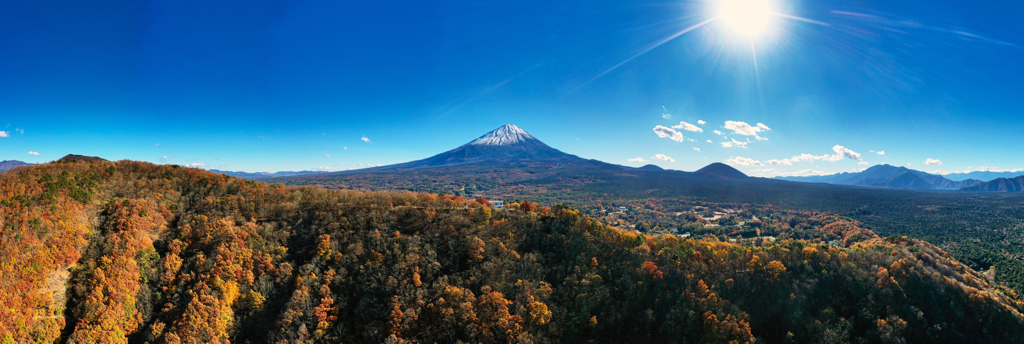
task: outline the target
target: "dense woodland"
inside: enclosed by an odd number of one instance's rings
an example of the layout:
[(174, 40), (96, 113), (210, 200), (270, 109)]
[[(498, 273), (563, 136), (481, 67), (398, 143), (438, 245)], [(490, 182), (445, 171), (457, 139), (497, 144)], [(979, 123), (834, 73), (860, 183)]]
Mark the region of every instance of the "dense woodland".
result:
[[(485, 199), (428, 193), (331, 190), (260, 183), (178, 166), (133, 162), (78, 161), (16, 168), (0, 175), (0, 343), (330, 343), (464, 343), (645, 342), (672, 343), (1003, 343), (1024, 341), (1024, 302), (1017, 293), (964, 265), (936, 246), (905, 236), (878, 237), (855, 219), (835, 215), (710, 203), (688, 204), (695, 220), (699, 212), (734, 209), (728, 233), (709, 232), (682, 239), (676, 231), (654, 236), (608, 225), (573, 208), (553, 203), (518, 202), (506, 210), (493, 210)], [(735, 233), (740, 218), (756, 230)]]
[[(635, 169), (600, 163), (554, 165), (539, 163), (521, 163), (513, 166), (487, 165), (414, 170), (398, 173), (376, 172), (336, 173), (272, 179), (272, 181), (292, 185), (371, 191), (382, 190), (403, 190), (446, 193), (472, 197), (507, 200), (521, 199), (549, 204), (567, 204), (607, 223), (648, 233), (684, 233), (717, 235), (721, 240), (738, 235), (748, 236), (753, 228), (726, 222), (724, 228), (697, 228), (709, 223), (692, 218), (696, 206), (752, 212), (761, 217), (773, 213), (778, 218), (793, 216), (795, 220), (776, 221), (792, 237), (814, 235), (805, 229), (824, 226), (818, 221), (804, 221), (819, 216), (838, 216), (857, 221), (864, 227), (882, 236), (905, 235), (935, 244), (975, 270), (984, 270), (1020, 294), (1024, 289), (1024, 195), (951, 191), (918, 191), (788, 182), (758, 178), (713, 181), (689, 178), (685, 172)], [(630, 211), (612, 216), (607, 215), (608, 209), (625, 205)], [(730, 214), (725, 221), (738, 218)]]

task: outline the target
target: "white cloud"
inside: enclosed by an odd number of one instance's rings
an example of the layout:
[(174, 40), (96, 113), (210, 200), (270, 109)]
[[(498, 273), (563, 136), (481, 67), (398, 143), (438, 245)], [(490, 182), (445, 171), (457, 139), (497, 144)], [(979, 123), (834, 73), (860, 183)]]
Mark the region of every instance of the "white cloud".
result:
[(166, 156), (161, 156), (159, 160), (162, 163), (166, 162), (169, 159), (173, 157), (174, 156), (168, 155), (164, 155)]
[(861, 159), (861, 154), (855, 152), (840, 145), (836, 145), (832, 148), (837, 154), (850, 159), (859, 160)]
[(349, 149), (347, 148), (349, 147), (345, 146), (342, 148), (346, 151)]
[(674, 130), (664, 126), (658, 125), (653, 129), (657, 136), (661, 138), (669, 138), (675, 141), (679, 142), (683, 142), (686, 138), (680, 133)]
[(706, 122), (702, 120), (699, 120), (697, 121), (698, 125), (703, 125), (707, 123), (708, 122)]
[(672, 116), (670, 114), (664, 113), (666, 114), (662, 114), (662, 117), (666, 119), (670, 119)]
[(325, 157), (331, 157), (331, 155), (329, 154), (325, 154)]
[(367, 143), (372, 143), (371, 140), (364, 135), (361, 139), (363, 141)]
[(825, 172), (821, 171), (818, 171), (810, 169), (806, 169), (800, 171), (785, 173), (777, 173), (776, 176), (802, 176), (821, 175), (825, 175)]
[(723, 132), (722, 132), (718, 130), (715, 130), (712, 132), (718, 135), (723, 135)]
[(703, 132), (703, 129), (692, 124), (682, 121), (681, 121), (679, 125), (672, 126), (672, 128), (677, 129), (681, 129), (686, 130), (692, 132)]
[(779, 172), (774, 169), (769, 168), (765, 169), (755, 169), (751, 171), (757, 172), (756, 176), (765, 177), (779, 177), (802, 176), (821, 175), (825, 175), (826, 172), (809, 169), (793, 172)]
[(761, 162), (750, 158), (740, 157), (733, 157), (724, 161), (727, 163), (735, 165), (750, 166), (764, 166)]
[(700, 149), (696, 147), (693, 147), (693, 151), (694, 150), (698, 152), (700, 152)]
[(941, 161), (937, 159), (928, 158), (923, 162), (927, 165), (942, 165), (942, 163)]
[(192, 167), (206, 167), (207, 165), (207, 164), (203, 162), (199, 162), (197, 163), (192, 163), (187, 165), (187, 166)]
[(159, 143), (155, 143), (156, 147), (157, 146), (161, 145)]
[(20, 133), (20, 134), (24, 134), (24, 130), (25, 129), (17, 128), (14, 130)]
[(860, 161), (862, 162), (858, 162), (858, 165), (869, 165), (869, 163), (864, 161)]
[(885, 151), (877, 151), (877, 152), (872, 150), (868, 152), (873, 153), (880, 155), (885, 155)]
[(767, 138), (760, 137), (758, 133), (771, 130), (768, 126), (758, 122), (756, 126), (752, 126), (747, 123), (739, 121), (726, 121), (724, 128), (731, 130), (736, 134), (747, 136), (754, 136), (758, 140), (767, 140)]
[(792, 165), (796, 162), (809, 161), (818, 161), (818, 160), (830, 162), (835, 162), (847, 158), (855, 160), (861, 160), (861, 154), (855, 152), (840, 145), (835, 145), (832, 150), (837, 153), (833, 155), (828, 155), (828, 154), (817, 156), (809, 154), (800, 154), (787, 159), (774, 159), (766, 161), (768, 164), (777, 166), (780, 165)]
[(709, 139), (705, 141), (708, 143), (713, 143), (713, 141)]
[(329, 171), (333, 169), (331, 167), (323, 166), (319, 166), (314, 168), (313, 169), (313, 170), (322, 171)]
[(648, 162), (642, 158), (643, 157), (638, 156), (637, 158), (628, 159), (629, 162)]
[(26, 154), (30, 155), (34, 155), (37, 156), (41, 154), (39, 153), (34, 151), (30, 151)]
[(9, 132), (5, 131), (0, 131), (0, 137), (9, 137)]
[(736, 139), (731, 139), (731, 142), (727, 141), (728, 142), (723, 142), (721, 143), (722, 147), (729, 148), (736, 147), (743, 148), (747, 148), (747, 144), (750, 142), (745, 142), (734, 140)]
[(672, 162), (674, 162), (676, 161), (672, 158), (663, 154), (656, 154), (653, 158), (655, 159)]

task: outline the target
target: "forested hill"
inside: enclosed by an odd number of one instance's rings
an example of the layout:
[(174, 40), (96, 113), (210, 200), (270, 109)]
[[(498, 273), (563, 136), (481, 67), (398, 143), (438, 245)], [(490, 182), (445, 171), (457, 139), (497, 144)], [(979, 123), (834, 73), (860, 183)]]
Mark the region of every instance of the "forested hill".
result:
[[(1024, 341), (1024, 303), (1015, 292), (994, 284), (928, 243), (896, 236), (883, 239), (840, 217), (815, 217), (810, 240), (764, 239), (734, 243), (674, 236), (650, 236), (609, 227), (568, 207), (513, 203), (509, 210), (493, 211), (485, 202), (435, 194), (363, 192), (271, 185), (188, 168), (128, 161), (70, 161), (16, 169), (0, 175), (0, 343), (115, 343), (136, 342), (167, 343), (454, 343), (657, 342), (661, 343), (844, 342), (889, 343), (1007, 343)], [(760, 227), (787, 228), (766, 218)]]

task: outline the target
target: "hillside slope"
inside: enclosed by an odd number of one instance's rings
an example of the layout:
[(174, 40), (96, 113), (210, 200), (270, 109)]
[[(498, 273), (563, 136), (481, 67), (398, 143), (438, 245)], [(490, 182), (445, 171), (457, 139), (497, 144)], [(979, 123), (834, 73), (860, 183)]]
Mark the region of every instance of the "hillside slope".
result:
[[(0, 338), (17, 343), (94, 342), (220, 343), (449, 342), (541, 343), (564, 342), (840, 342), (1001, 343), (1024, 341), (1024, 305), (1018, 296), (950, 258), (945, 252), (927, 243), (903, 237), (880, 238), (840, 217), (804, 230), (816, 232), (813, 239), (728, 243), (710, 239), (681, 239), (675, 235), (649, 236), (609, 227), (567, 207), (512, 203), (507, 211), (495, 211), (480, 202), (433, 194), (336, 191), (265, 184), (194, 169), (137, 162), (76, 161), (35, 166), (0, 175), (3, 232), (0, 242)], [(765, 221), (763, 225), (781, 229), (791, 217)]]

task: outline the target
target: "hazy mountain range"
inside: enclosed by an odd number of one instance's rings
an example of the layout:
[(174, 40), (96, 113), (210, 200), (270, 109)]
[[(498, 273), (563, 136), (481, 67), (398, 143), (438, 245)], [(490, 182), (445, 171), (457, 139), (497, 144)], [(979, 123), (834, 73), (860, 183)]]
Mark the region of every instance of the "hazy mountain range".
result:
[(295, 171), (265, 172), (254, 172), (232, 171), (226, 171), (211, 169), (208, 171), (252, 180), (256, 180), (277, 177), (291, 176), (312, 174), (325, 173), (324, 171)]
[(3, 160), (5, 161), (0, 161), (0, 171), (5, 171), (16, 167), (23, 166), (30, 166), (34, 164), (32, 164), (16, 160)]
[(930, 174), (920, 171), (883, 164), (873, 166), (861, 172), (852, 172), (821, 176), (791, 177), (777, 177), (777, 179), (801, 182), (874, 187), (884, 187), (921, 190), (930, 189), (958, 189), (979, 184), (984, 181), (973, 179), (968, 179), (960, 181), (954, 181), (939, 175)]

